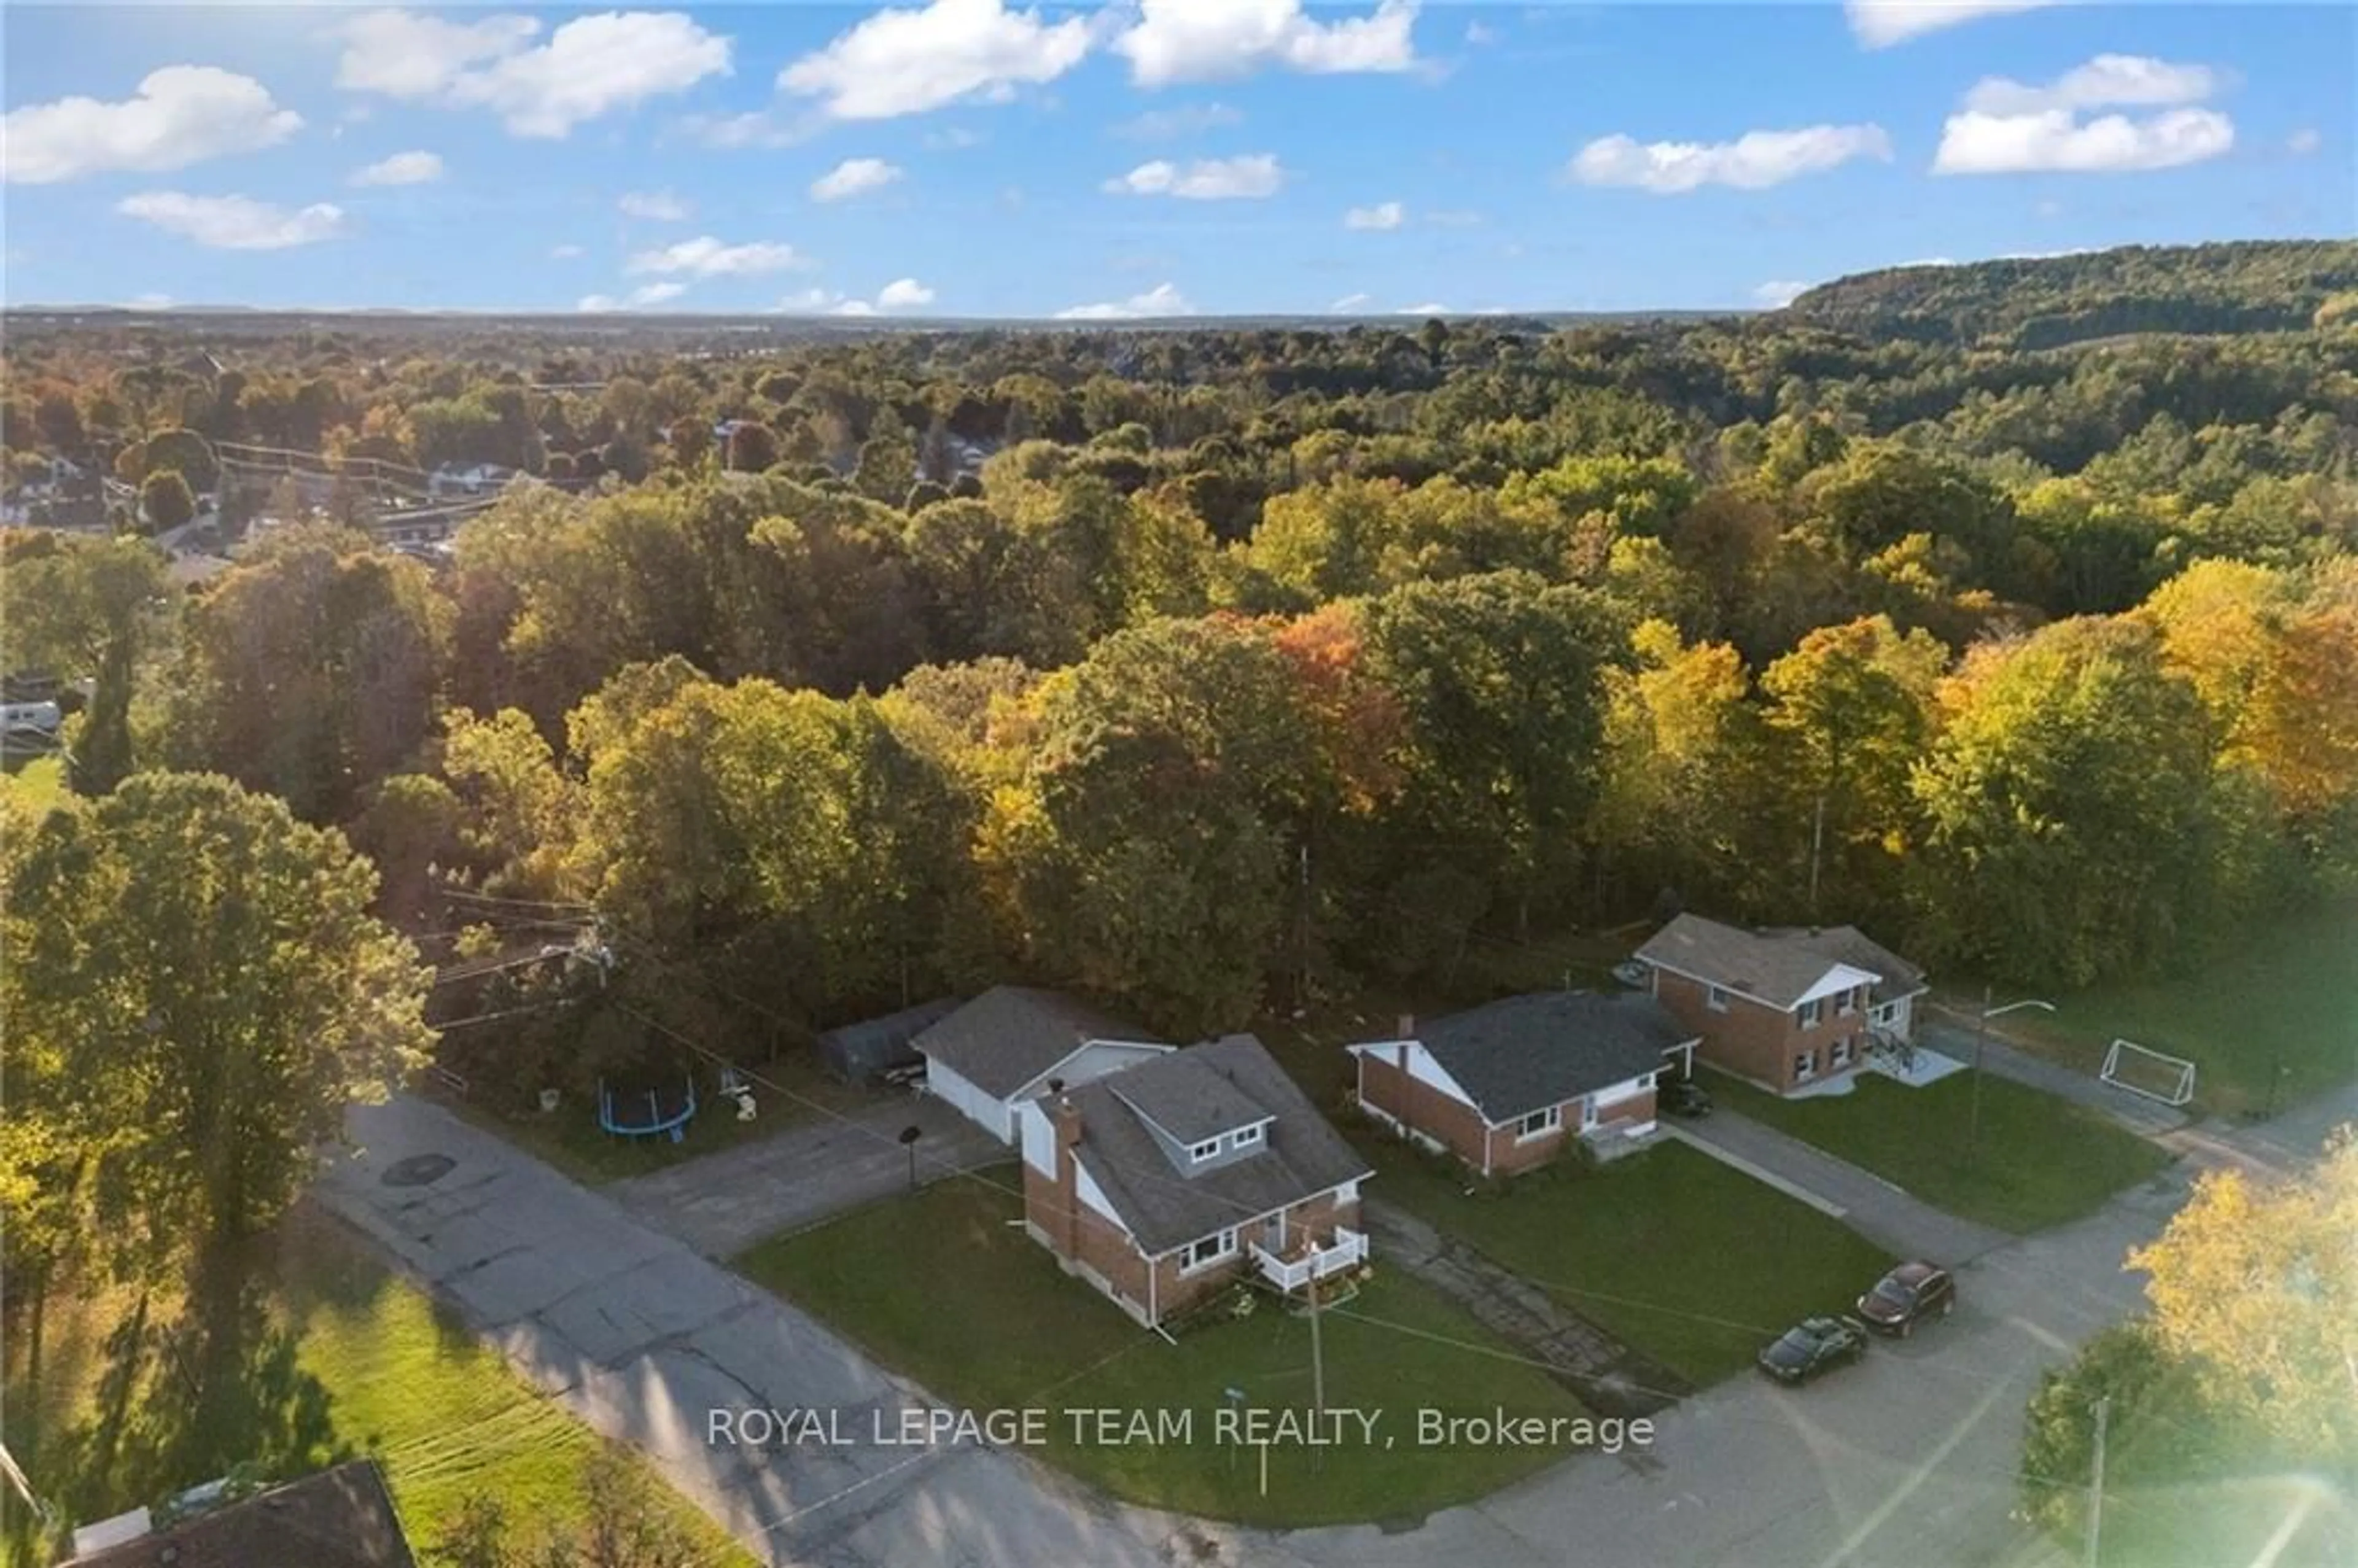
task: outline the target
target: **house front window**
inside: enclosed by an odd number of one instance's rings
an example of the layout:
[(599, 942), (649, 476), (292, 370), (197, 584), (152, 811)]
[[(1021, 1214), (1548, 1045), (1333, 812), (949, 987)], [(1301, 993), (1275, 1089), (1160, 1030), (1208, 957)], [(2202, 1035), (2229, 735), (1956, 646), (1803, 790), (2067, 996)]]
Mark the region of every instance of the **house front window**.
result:
[(1836, 1015), (1842, 1017), (1847, 1017), (1856, 1011), (1858, 998), (1855, 989), (1844, 990), (1836, 998)]
[(1800, 1053), (1793, 1058), (1793, 1076), (1795, 1082), (1804, 1082), (1815, 1077), (1817, 1067), (1817, 1054), (1813, 1049)]
[(1830, 1054), (1830, 1065), (1834, 1068), (1844, 1067), (1851, 1062), (1853, 1051), (1853, 1039), (1847, 1036), (1833, 1043)]
[(1713, 1011), (1725, 1012), (1728, 1011), (1727, 992), (1720, 986), (1713, 985), (1707, 988), (1706, 1005)]
[(1247, 1128), (1239, 1130), (1231, 1135), (1230, 1142), (1232, 1148), (1239, 1151), (1258, 1147), (1261, 1144), (1263, 1138), (1263, 1128), (1257, 1124)]
[(1887, 1027), (1896, 1022), (1898, 1008), (1896, 1003), (1887, 1003), (1874, 1007), (1869, 1016), (1873, 1024), (1879, 1027)]
[(1194, 1145), (1189, 1150), (1191, 1162), (1200, 1162), (1217, 1156), (1220, 1151), (1222, 1141), (1217, 1138)]
[(1562, 1108), (1557, 1106), (1532, 1112), (1521, 1119), (1517, 1126), (1518, 1141), (1524, 1141), (1544, 1136), (1560, 1129), (1562, 1125)]
[(1823, 1002), (1817, 999), (1802, 1003), (1800, 1012), (1800, 1026), (1805, 1030), (1817, 1027), (1823, 1017)]
[(1236, 1254), (1238, 1232), (1232, 1227), (1201, 1238), (1182, 1250), (1181, 1270), (1183, 1273), (1195, 1272)]

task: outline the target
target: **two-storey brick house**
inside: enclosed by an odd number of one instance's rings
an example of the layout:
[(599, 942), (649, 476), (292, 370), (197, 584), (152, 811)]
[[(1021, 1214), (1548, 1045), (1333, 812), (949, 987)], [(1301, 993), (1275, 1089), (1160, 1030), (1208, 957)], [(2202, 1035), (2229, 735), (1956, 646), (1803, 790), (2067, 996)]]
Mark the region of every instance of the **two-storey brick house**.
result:
[(1702, 1060), (1782, 1095), (1861, 1066), (1877, 1045), (1903, 1045), (1912, 1039), (1914, 1000), (1927, 989), (1924, 972), (1849, 926), (1747, 930), (1682, 914), (1650, 938), (1634, 957), (1650, 969), (1651, 994), (1699, 1036)]

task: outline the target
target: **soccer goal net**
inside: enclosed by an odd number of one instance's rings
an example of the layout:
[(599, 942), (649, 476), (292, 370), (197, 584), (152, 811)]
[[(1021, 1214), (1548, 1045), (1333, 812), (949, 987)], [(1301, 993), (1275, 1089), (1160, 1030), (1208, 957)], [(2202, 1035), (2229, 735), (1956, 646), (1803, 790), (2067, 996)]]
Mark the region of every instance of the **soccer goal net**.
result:
[(2104, 1081), (2140, 1096), (2176, 1107), (2186, 1105), (2193, 1096), (2197, 1066), (2191, 1061), (2152, 1049), (2124, 1039), (2115, 1039), (2110, 1045), (2100, 1076)]

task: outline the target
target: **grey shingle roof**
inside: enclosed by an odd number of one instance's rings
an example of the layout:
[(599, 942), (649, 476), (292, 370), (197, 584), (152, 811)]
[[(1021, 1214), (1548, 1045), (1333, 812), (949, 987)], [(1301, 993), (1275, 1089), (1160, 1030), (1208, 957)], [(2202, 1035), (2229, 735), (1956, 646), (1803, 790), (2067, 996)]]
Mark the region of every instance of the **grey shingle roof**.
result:
[(67, 1568), (415, 1568), (415, 1561), (376, 1463), (363, 1459), (345, 1463), (135, 1541), (75, 1560)]
[[(1371, 1174), (1370, 1167), (1320, 1114), (1255, 1036), (1233, 1035), (1126, 1069), (1070, 1091), (1066, 1098), (1082, 1117), (1082, 1135), (1076, 1155), (1146, 1253), (1153, 1257)], [(1235, 1096), (1273, 1119), (1260, 1150), (1190, 1174), (1174, 1165), (1120, 1092), (1125, 1079), (1149, 1071), (1157, 1076), (1153, 1098)]]
[(1181, 1144), (1189, 1146), (1262, 1119), (1271, 1114), (1225, 1076), (1208, 1069), (1189, 1051), (1139, 1064), (1116, 1076), (1110, 1086), (1113, 1093)]
[(1638, 950), (1635, 957), (1729, 989), (1779, 1008), (1791, 1008), (1838, 962), (1884, 977), (1884, 985), (1874, 988), (1877, 1000), (1922, 989), (1923, 974), (1849, 926), (1819, 929), (1790, 927), (1752, 932), (1686, 913), (1672, 920)]
[(895, 1066), (917, 1062), (920, 1058), (912, 1042), (925, 1030), (955, 1011), (960, 1003), (954, 998), (942, 998), (873, 1019), (840, 1026), (817, 1035), (816, 1044), (822, 1059), (838, 1074), (855, 1080), (865, 1080)]
[(911, 1044), (918, 1053), (945, 1065), (986, 1092), (1003, 1098), (1017, 1092), (1085, 1044), (1096, 1039), (1163, 1044), (1149, 1034), (1059, 992), (1026, 987), (1001, 986), (990, 989), (917, 1034)]
[(1694, 1038), (1653, 996), (1634, 992), (1610, 997), (1582, 991), (1539, 993), (1507, 999), (1424, 1023), (1415, 1035), (1432, 1056), (1464, 1088), (1487, 1120), (1498, 1123), (1610, 1087), (1663, 1067), (1663, 1052)]

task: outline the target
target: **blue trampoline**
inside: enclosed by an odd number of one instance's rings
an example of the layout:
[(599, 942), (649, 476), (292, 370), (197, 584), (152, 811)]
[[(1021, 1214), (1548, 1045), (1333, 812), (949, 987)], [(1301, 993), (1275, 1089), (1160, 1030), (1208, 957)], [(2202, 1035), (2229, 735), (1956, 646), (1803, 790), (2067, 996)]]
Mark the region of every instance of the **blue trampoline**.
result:
[(629, 1139), (666, 1137), (675, 1143), (684, 1141), (686, 1126), (696, 1117), (699, 1106), (692, 1075), (685, 1080), (681, 1097), (666, 1102), (659, 1089), (648, 1088), (643, 1095), (633, 1088), (619, 1096), (600, 1078), (599, 1089), (599, 1118), (601, 1128), (610, 1134)]

